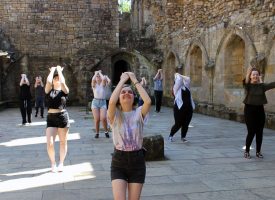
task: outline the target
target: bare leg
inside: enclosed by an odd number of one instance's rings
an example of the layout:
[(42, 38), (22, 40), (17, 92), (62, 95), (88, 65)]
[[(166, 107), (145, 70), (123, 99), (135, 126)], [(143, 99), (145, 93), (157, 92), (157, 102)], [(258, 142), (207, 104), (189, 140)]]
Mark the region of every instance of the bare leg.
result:
[(99, 130), (100, 118), (100, 110), (95, 108), (93, 108), (92, 111), (94, 119), (95, 126), (96, 132), (96, 134), (99, 134)]
[(55, 152), (54, 145), (57, 132), (57, 128), (53, 127), (48, 127), (46, 130), (47, 145), (47, 149), (48, 155), (52, 165), (56, 164), (55, 163)]
[(107, 114), (107, 110), (102, 108), (101, 110), (100, 108), (100, 121), (102, 121), (103, 129), (104, 127), (105, 132), (108, 132), (107, 125), (107, 116), (106, 118)]
[(114, 200), (126, 200), (126, 196), (127, 182), (124, 180), (120, 179), (116, 179), (112, 181), (112, 188), (113, 192)]
[(136, 183), (129, 183), (128, 190), (128, 200), (139, 200), (140, 198), (141, 193), (143, 185), (144, 184)]
[(62, 163), (63, 165), (67, 152), (67, 138), (69, 130), (69, 128), (58, 128), (58, 134), (60, 142), (60, 163)]

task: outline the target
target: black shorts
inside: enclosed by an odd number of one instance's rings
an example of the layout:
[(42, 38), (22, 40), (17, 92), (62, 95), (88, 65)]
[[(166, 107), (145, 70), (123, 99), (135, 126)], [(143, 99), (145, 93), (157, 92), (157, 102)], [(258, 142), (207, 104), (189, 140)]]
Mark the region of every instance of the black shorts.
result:
[(70, 127), (69, 120), (69, 116), (67, 111), (63, 111), (65, 112), (57, 113), (48, 113), (47, 118), (47, 127), (66, 128), (69, 128)]
[(142, 150), (134, 151), (120, 151), (115, 149), (113, 155), (112, 153), (111, 172), (111, 180), (119, 179), (123, 179), (129, 183), (142, 183), (142, 185), (145, 181), (146, 169), (144, 154)]

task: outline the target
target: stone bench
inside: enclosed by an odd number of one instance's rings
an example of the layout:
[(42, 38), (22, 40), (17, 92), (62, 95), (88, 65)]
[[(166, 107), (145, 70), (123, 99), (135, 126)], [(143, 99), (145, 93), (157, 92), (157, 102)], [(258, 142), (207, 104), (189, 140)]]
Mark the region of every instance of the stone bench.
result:
[(152, 136), (145, 136), (143, 139), (143, 147), (147, 150), (145, 158), (146, 161), (151, 161), (164, 160), (164, 140), (162, 136), (163, 135), (156, 135)]

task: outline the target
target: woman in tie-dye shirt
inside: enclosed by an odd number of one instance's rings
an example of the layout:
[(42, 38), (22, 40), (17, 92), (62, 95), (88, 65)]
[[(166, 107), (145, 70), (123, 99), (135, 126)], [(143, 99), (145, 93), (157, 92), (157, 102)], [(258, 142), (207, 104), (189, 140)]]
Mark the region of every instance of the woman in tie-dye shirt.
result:
[[(123, 72), (120, 78), (120, 81), (113, 92), (109, 102), (109, 106), (107, 115), (112, 129), (114, 149), (111, 166), (111, 176), (114, 199), (126, 199), (126, 192), (128, 189), (128, 195), (129, 199), (139, 199), (143, 184), (145, 180), (146, 169), (144, 156), (142, 148), (143, 134), (143, 125), (147, 118), (151, 104), (151, 99), (145, 90), (138, 81), (134, 73), (130, 72)], [(131, 87), (124, 84), (130, 79), (133, 84), (136, 88), (144, 103), (143, 105), (135, 109), (134, 104), (134, 93)]]

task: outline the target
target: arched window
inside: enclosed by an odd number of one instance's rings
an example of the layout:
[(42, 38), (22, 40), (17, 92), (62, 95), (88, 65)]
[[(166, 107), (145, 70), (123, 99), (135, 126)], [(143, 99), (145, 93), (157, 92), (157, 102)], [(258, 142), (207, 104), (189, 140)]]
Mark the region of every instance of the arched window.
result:
[(192, 86), (196, 87), (200, 87), (202, 84), (202, 52), (200, 48), (201, 47), (195, 46), (192, 50), (190, 56), (190, 76), (192, 84)]
[(243, 74), (245, 59), (245, 44), (242, 38), (236, 35), (234, 35), (228, 43), (225, 49), (224, 62), (225, 69), (224, 70), (224, 80), (225, 88), (238, 88), (242, 87)]

